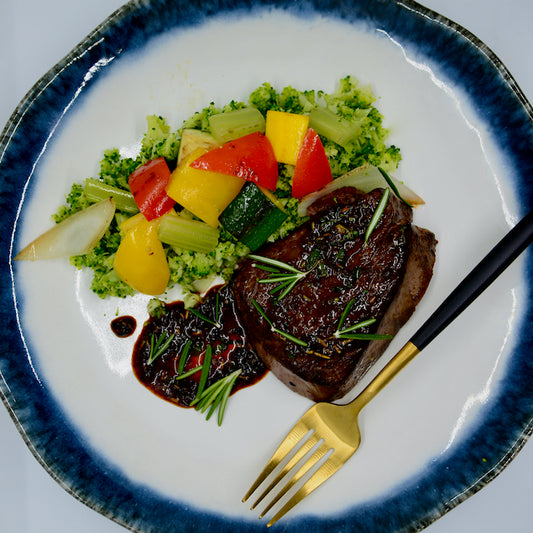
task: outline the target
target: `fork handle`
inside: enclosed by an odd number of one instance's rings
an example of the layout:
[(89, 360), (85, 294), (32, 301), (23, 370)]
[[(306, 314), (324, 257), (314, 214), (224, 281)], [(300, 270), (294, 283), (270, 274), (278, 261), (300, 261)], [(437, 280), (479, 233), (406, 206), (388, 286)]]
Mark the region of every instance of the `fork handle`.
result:
[(527, 247), (533, 240), (533, 209), (516, 225), (509, 232), (466, 277), (393, 358), (387, 364), (358, 396), (348, 405), (355, 415), (374, 397), (415, 357), (499, 276)]
[(533, 241), (533, 209), (509, 231), (502, 239), (481, 261), (444, 301), (411, 338), (410, 342), (421, 351), (476, 299)]

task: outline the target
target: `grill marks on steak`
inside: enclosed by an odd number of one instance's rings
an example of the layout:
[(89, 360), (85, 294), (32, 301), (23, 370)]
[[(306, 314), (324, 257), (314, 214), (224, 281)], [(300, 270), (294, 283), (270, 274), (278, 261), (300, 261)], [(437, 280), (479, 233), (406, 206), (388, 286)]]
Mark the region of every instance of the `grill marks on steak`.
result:
[[(395, 335), (412, 313), (425, 292), (432, 275), (436, 242), (432, 233), (412, 225), (412, 210), (391, 194), (384, 212), (366, 245), (363, 237), (383, 193), (381, 188), (365, 194), (353, 188), (342, 188), (316, 201), (309, 209), (310, 220), (286, 238), (262, 249), (260, 255), (282, 261), (309, 273), (281, 300), (270, 293), (275, 284), (257, 282), (270, 274), (255, 267), (251, 259), (243, 264), (234, 282), (236, 302), (251, 343), (263, 361), (279, 379), (296, 392), (317, 401), (330, 401), (341, 397), (353, 387), (371, 365), (383, 352), (390, 341), (346, 340), (334, 337), (341, 317), (349, 302), (353, 302), (342, 329), (367, 319), (377, 319), (373, 325), (358, 329), (357, 333), (374, 333)], [(254, 300), (259, 304), (274, 327), (307, 343), (303, 347), (272, 331), (270, 326), (253, 305)]]

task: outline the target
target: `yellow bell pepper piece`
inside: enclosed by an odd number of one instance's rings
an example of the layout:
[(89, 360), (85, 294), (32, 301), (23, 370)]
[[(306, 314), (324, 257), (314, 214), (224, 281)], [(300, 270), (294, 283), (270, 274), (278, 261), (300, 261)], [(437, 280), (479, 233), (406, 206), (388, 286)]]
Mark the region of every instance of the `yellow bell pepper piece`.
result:
[(272, 145), (277, 162), (295, 165), (306, 133), (309, 126), (309, 116), (285, 112), (269, 110), (266, 117), (266, 128), (265, 133)]
[(159, 295), (165, 292), (170, 276), (170, 271), (163, 247), (158, 237), (158, 230), (159, 220), (147, 221), (141, 213), (125, 221), (120, 227), (126, 232), (115, 254), (114, 263), (114, 270), (123, 281), (139, 292), (151, 295)]
[(208, 151), (199, 147), (181, 161), (173, 172), (169, 183), (166, 189), (168, 195), (185, 208), (209, 225), (215, 228), (219, 225), (218, 217), (237, 195), (245, 183), (242, 178), (190, 167), (190, 163)]

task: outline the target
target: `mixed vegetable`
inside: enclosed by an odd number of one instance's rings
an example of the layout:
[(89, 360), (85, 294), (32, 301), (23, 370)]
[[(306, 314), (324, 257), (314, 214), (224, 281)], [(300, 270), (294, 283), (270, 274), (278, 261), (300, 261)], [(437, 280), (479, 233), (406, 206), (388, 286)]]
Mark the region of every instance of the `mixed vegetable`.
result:
[[(19, 253), (15, 259), (33, 259), (68, 256), (74, 265), (94, 269), (92, 289), (101, 296), (127, 296), (137, 291), (158, 296), (178, 283), (193, 296), (197, 290), (197, 280), (219, 276), (227, 281), (239, 260), (264, 244), (286, 235), (306, 219), (306, 207), (320, 194), (346, 184), (369, 190), (376, 187), (388, 187), (406, 201), (416, 204), (422, 200), (388, 175), (400, 163), (399, 149), (384, 144), (388, 133), (382, 124), (382, 116), (373, 105), (374, 97), (369, 89), (360, 87), (353, 77), (341, 79), (338, 90), (330, 95), (320, 91), (298, 91), (288, 86), (278, 93), (268, 82), (251, 93), (248, 104), (233, 101), (221, 109), (212, 104), (186, 121), (177, 132), (172, 132), (162, 117), (150, 116), (140, 152), (136, 158), (122, 157), (117, 149), (105, 151), (99, 178), (89, 178), (82, 184), (74, 184), (65, 204), (54, 217), (58, 224)], [(81, 248), (79, 232), (85, 234)]]

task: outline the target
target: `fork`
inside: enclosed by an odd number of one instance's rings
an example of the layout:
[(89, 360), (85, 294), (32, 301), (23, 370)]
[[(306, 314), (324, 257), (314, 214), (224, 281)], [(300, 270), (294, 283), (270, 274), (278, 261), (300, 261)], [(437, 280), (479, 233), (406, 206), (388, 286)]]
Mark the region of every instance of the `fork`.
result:
[(273, 455), (261, 473), (243, 498), (243, 503), (270, 478), (274, 478), (255, 500), (251, 510), (269, 497), (270, 501), (262, 511), (259, 518), (263, 518), (280, 500), (283, 505), (266, 525), (270, 527), (336, 472), (357, 450), (361, 441), (358, 419), (359, 412), (417, 355), (489, 286), (528, 246), (533, 240), (533, 211), (529, 211), (466, 277), (382, 370), (354, 400), (347, 404), (341, 405), (324, 402), (317, 403), (306, 412), (295, 425)]

